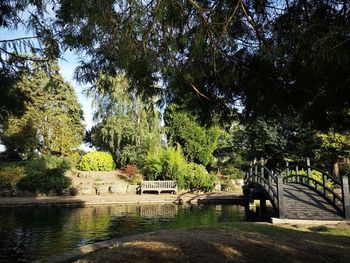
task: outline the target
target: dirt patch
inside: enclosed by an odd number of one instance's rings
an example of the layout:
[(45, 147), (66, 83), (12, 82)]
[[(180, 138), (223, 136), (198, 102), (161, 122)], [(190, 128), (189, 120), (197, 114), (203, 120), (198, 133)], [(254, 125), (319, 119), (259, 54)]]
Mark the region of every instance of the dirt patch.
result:
[(100, 249), (85, 256), (76, 261), (80, 263), (91, 262), (213, 262), (328, 262), (350, 262), (350, 255), (348, 252), (350, 248), (350, 238), (347, 236), (342, 236), (307, 232), (267, 225), (242, 223), (230, 228), (212, 228), (184, 230), (170, 230), (151, 233), (111, 247)]

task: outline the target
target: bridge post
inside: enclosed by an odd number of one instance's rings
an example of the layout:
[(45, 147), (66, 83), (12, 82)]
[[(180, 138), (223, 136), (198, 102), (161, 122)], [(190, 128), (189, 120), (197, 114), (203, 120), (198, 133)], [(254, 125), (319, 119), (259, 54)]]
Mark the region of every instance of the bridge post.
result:
[(326, 174), (322, 174), (322, 183), (323, 191), (323, 195), (326, 196), (326, 190), (327, 176)]
[(342, 191), (343, 203), (344, 213), (346, 220), (350, 220), (350, 208), (349, 191), (349, 180), (347, 176), (342, 176)]
[(311, 176), (311, 169), (310, 158), (306, 158), (307, 172), (308, 181), (308, 185), (310, 185), (310, 179), (309, 179)]
[(261, 168), (261, 172), (260, 170), (261, 176), (263, 179), (264, 177), (264, 160), (262, 157), (260, 160)]
[(277, 188), (278, 204), (279, 216), (280, 218), (284, 218), (285, 209), (284, 204), (283, 191), (284, 193), (283, 186), (283, 177), (279, 175), (277, 177)]

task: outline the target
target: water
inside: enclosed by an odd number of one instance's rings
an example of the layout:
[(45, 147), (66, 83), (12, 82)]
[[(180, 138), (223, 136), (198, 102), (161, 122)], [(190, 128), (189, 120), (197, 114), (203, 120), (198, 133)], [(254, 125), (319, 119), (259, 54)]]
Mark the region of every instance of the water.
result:
[(155, 204), (151, 205), (129, 205), (95, 206), (79, 208), (67, 207), (34, 207), (0, 208), (0, 262), (20, 261), (30, 261), (61, 253), (80, 246), (113, 238), (163, 229), (201, 226), (205, 226), (221, 222), (243, 221), (247, 220), (244, 207), (236, 205), (194, 205)]

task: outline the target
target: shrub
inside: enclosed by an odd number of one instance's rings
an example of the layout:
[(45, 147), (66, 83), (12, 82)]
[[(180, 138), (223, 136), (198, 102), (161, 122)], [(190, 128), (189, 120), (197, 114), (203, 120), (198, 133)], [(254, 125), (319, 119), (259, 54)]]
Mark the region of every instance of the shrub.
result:
[(112, 157), (110, 153), (103, 152), (93, 151), (95, 152), (91, 152), (84, 155), (78, 165), (78, 169), (85, 171), (111, 171), (115, 169), (115, 164)]
[(124, 174), (126, 175), (127, 179), (130, 183), (130, 184), (135, 185), (140, 185), (143, 179), (144, 179), (142, 175), (140, 174), (138, 174), (138, 169), (136, 165), (134, 164), (128, 164), (123, 170)]
[(61, 194), (62, 190), (69, 187), (71, 183), (70, 179), (64, 176), (65, 173), (70, 167), (69, 163), (66, 158), (55, 156), (43, 156), (22, 162), (18, 162), (9, 164), (5, 164), (0, 167), (0, 190), (12, 190), (17, 188), (23, 191), (35, 192), (38, 190), (42, 193), (48, 194), (50, 191), (54, 191), (58, 194)]
[(224, 168), (223, 168), (221, 172), (226, 176), (232, 179), (243, 179), (245, 175), (244, 171), (243, 171), (232, 165), (229, 166)]
[(43, 156), (38, 158), (27, 161), (25, 165), (25, 170), (26, 176), (25, 176), (19, 180), (17, 185), (19, 189), (23, 191), (36, 192), (37, 190), (43, 193), (47, 194), (51, 191), (55, 191), (58, 195), (61, 193), (63, 189), (68, 188), (71, 184), (71, 180), (63, 175), (70, 167), (66, 159), (61, 157), (53, 156)]
[(177, 145), (177, 147), (168, 147), (160, 148), (156, 151), (149, 152), (146, 157), (145, 160), (143, 171), (145, 173), (148, 180), (176, 180), (180, 188), (184, 188), (184, 172), (186, 168), (187, 162), (182, 153), (181, 145)]
[[(322, 183), (322, 173), (320, 172), (315, 170), (311, 170), (311, 178), (312, 178), (317, 181), (321, 183)], [(300, 169), (298, 173), (300, 175), (307, 175), (307, 171), (303, 169)], [(328, 188), (332, 188), (334, 184), (330, 181), (329, 180), (326, 184), (326, 185)], [(312, 181), (310, 181), (310, 185), (313, 186), (315, 186), (315, 183)], [(291, 172), (291, 174), (296, 174), (296, 173), (293, 169)]]
[(130, 184), (135, 185), (141, 185), (141, 183), (144, 179), (144, 177), (140, 174), (136, 174), (130, 182)]
[(146, 157), (145, 160), (144, 164), (143, 171), (146, 175), (148, 180), (154, 180), (160, 177), (161, 177), (163, 169), (161, 157), (163, 150), (164, 149), (159, 149), (159, 151), (149, 152)]
[(2, 165), (0, 169), (0, 191), (7, 190), (11, 190), (15, 189), (18, 182), (21, 178), (25, 176), (25, 170), (23, 164), (19, 163), (14, 163), (10, 164)]
[(161, 156), (162, 170), (162, 174), (163, 174), (161, 179), (166, 180), (168, 179), (177, 181), (180, 188), (184, 188), (184, 178), (187, 167), (187, 162), (182, 153), (182, 150), (180, 145), (179, 144), (175, 147), (170, 147), (164, 148), (164, 149)]
[(76, 169), (78, 165), (81, 160), (82, 156), (81, 153), (77, 152), (75, 152), (70, 155), (64, 158), (65, 159), (67, 164), (69, 165), (70, 169)]
[(185, 177), (185, 182), (186, 188), (192, 190), (190, 191), (197, 190), (209, 191), (213, 189), (214, 181), (216, 180), (216, 176), (213, 174), (209, 174), (204, 166), (202, 165), (197, 164), (193, 163), (189, 163), (187, 166)]
[(134, 164), (129, 164), (125, 166), (123, 170), (124, 173), (130, 176), (135, 175), (137, 174), (138, 170), (136, 165)]
[(192, 163), (188, 163), (182, 153), (181, 145), (177, 145), (176, 147), (169, 147), (163, 148), (157, 152), (150, 153), (147, 155), (144, 169), (148, 180), (176, 180), (180, 189), (201, 190), (208, 191), (212, 189), (216, 176), (208, 173), (206, 169), (203, 165)]
[(55, 191), (58, 195), (63, 191), (61, 190), (68, 188), (71, 184), (71, 180), (64, 176), (64, 170), (57, 168), (49, 169), (44, 173), (38, 173), (33, 175), (29, 175), (24, 177), (18, 182), (18, 188), (24, 191), (34, 192), (38, 190), (42, 193), (48, 194), (51, 191)]

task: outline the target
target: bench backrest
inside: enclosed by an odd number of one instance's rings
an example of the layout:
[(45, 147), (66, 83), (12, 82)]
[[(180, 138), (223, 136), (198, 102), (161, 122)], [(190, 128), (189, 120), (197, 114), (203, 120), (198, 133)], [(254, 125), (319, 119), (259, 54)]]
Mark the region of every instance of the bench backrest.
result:
[(159, 188), (166, 189), (174, 189), (178, 186), (177, 185), (176, 181), (143, 181), (141, 184), (141, 188), (154, 189), (161, 189)]

